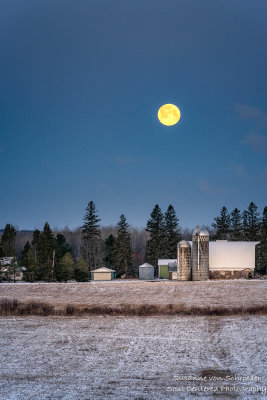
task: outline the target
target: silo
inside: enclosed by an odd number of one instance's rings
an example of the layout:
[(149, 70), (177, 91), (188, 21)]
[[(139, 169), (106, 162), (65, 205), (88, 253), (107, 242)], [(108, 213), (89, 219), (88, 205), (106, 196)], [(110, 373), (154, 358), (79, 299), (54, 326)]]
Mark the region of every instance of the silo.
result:
[(193, 232), (192, 243), (192, 260), (193, 258), (192, 275), (193, 281), (200, 281), (209, 279), (209, 234), (207, 230), (198, 228)]
[(178, 280), (183, 281), (187, 281), (191, 280), (191, 247), (189, 242), (183, 240), (183, 241), (179, 242), (177, 248), (178, 271)]
[(154, 267), (151, 265), (147, 263), (143, 264), (144, 265), (139, 266), (139, 280), (154, 280)]

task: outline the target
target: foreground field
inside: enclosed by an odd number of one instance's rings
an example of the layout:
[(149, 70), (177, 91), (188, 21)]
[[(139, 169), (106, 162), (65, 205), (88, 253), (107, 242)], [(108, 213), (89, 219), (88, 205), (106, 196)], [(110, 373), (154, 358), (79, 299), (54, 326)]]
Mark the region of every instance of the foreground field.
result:
[(256, 317), (163, 317), (138, 318), (138, 317), (101, 317), (75, 318), (14, 317), (1, 319), (0, 330), (0, 362), (2, 366), (0, 373), (0, 385), (1, 399), (9, 400), (32, 399), (96, 400), (195, 399), (243, 399), (247, 400), (266, 398), (266, 382), (267, 374), (265, 364), (267, 356), (264, 345), (264, 325), (267, 320), (266, 316)]
[(90, 305), (105, 305), (114, 306), (122, 304), (127, 305), (139, 305), (143, 304), (158, 305), (171, 304), (186, 307), (198, 306), (199, 307), (217, 307), (221, 306), (228, 307), (239, 307), (267, 305), (267, 281), (261, 280), (206, 281), (202, 282), (186, 282), (164, 281), (147, 282), (141, 281), (117, 281), (107, 282), (71, 283), (4, 283), (0, 284), (0, 298), (17, 299), (22, 302), (39, 301), (51, 304), (58, 308), (69, 304), (85, 306)]

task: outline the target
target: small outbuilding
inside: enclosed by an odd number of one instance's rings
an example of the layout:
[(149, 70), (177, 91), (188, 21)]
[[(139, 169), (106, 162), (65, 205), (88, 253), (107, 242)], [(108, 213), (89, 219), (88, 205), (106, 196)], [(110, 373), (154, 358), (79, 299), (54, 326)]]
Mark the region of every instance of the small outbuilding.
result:
[(144, 265), (139, 266), (139, 280), (154, 280), (154, 267), (151, 265), (147, 263), (143, 264)]
[(115, 271), (105, 267), (102, 267), (91, 271), (91, 279), (95, 281), (107, 281), (114, 280), (116, 277), (116, 273)]

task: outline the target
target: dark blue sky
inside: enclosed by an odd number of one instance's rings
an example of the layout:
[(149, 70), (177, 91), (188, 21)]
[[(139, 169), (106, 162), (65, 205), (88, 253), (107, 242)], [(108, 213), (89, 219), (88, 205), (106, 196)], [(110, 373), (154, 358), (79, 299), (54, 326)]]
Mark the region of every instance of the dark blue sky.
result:
[[(267, 7), (267, 0), (164, 0), (56, 0), (0, 0), (0, 182), (1, 186), (0, 207), (0, 228), (10, 222), (22, 229), (41, 228), (46, 220), (53, 227), (75, 227), (81, 224), (86, 205), (91, 200), (95, 201), (103, 225), (116, 224), (121, 213), (125, 214), (129, 223), (135, 226), (144, 226), (154, 205), (158, 203), (164, 212), (170, 203), (174, 205), (182, 226), (210, 224), (224, 204), (230, 211), (236, 207), (246, 209), (250, 201), (255, 201), (261, 213), (267, 202)], [(157, 108), (166, 103), (176, 104), (181, 110), (181, 121), (173, 127), (162, 126), (157, 119)]]

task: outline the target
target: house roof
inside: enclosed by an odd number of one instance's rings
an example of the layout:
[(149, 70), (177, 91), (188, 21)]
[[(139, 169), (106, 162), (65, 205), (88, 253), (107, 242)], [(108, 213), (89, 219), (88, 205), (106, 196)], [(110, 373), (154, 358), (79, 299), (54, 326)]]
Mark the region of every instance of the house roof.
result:
[(106, 267), (101, 267), (99, 268), (98, 268), (94, 270), (90, 271), (93, 272), (115, 272), (115, 270), (110, 269)]

